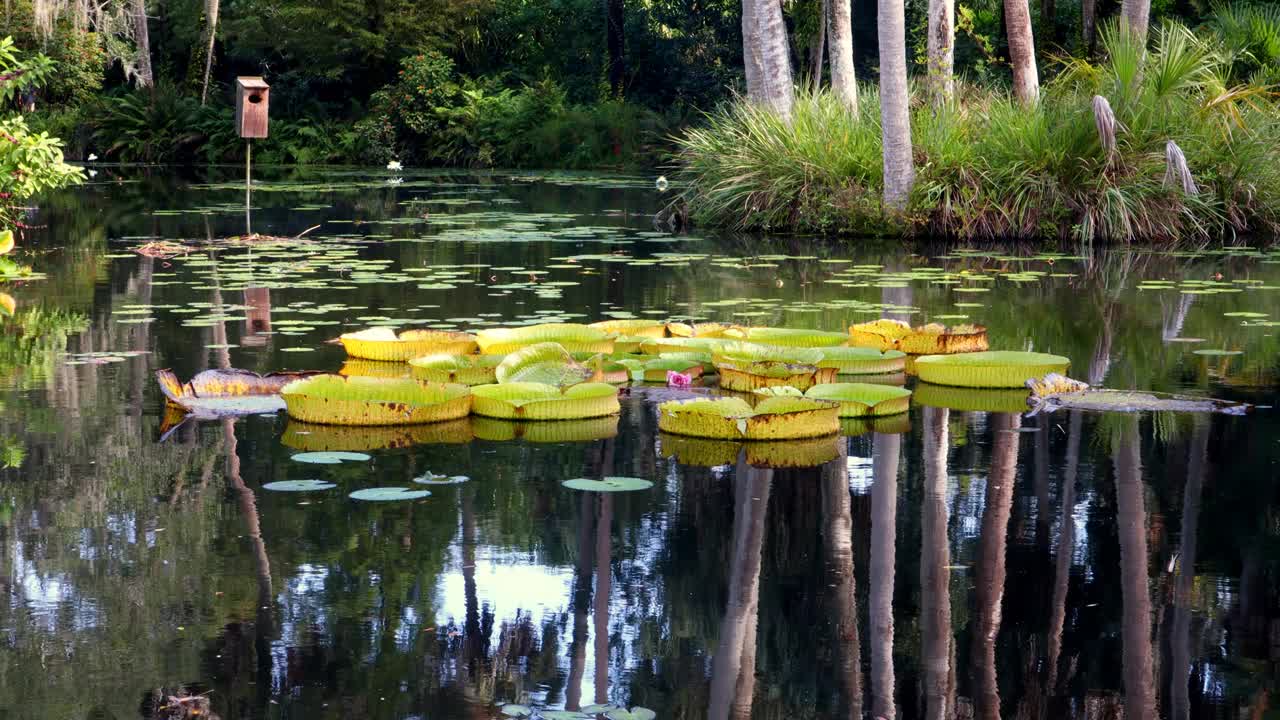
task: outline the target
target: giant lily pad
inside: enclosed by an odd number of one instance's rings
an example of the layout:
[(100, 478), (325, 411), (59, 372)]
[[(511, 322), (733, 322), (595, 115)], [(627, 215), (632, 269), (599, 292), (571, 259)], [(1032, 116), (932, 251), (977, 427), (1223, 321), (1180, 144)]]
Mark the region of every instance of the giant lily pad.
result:
[(989, 349), (986, 327), (974, 325), (958, 325), (950, 327), (934, 323), (915, 328), (897, 341), (897, 349), (908, 354), (917, 355), (947, 354), (981, 352)]
[(905, 353), (895, 350), (880, 350), (875, 348), (855, 347), (829, 347), (822, 349), (822, 359), (817, 363), (820, 368), (835, 368), (840, 375), (874, 375), (898, 373), (903, 370), (906, 357)]
[(611, 335), (603, 330), (585, 325), (568, 323), (549, 323), (513, 328), (498, 328), (481, 330), (476, 336), (481, 352), (488, 354), (509, 354), (528, 346), (543, 343), (558, 343), (570, 352), (608, 353), (613, 351), (613, 341)]
[(433, 382), (454, 383), (469, 385), (491, 384), (497, 381), (496, 374), (497, 368), (504, 360), (506, 356), (500, 355), (458, 355), (443, 353), (410, 359), (409, 364), (415, 377)]
[(670, 401), (659, 404), (659, 429), (666, 432), (697, 437), (754, 440), (774, 440), (824, 436), (837, 433), (839, 428), (839, 404), (834, 402), (801, 397), (770, 397), (761, 401), (753, 408), (740, 398), (700, 398), (682, 401)]
[(418, 490), (402, 487), (375, 487), (358, 490), (349, 494), (350, 498), (363, 501), (375, 501), (379, 502), (413, 500), (429, 497), (432, 492), (425, 490)]
[(636, 338), (661, 338), (666, 336), (666, 323), (659, 321), (640, 319), (616, 319), (592, 323), (589, 327), (597, 329), (612, 335)]
[(788, 386), (803, 390), (818, 384), (834, 382), (837, 375), (836, 367), (818, 367), (823, 357), (823, 350), (814, 348), (772, 347), (740, 342), (725, 344), (713, 353), (713, 363), (720, 376), (720, 386), (725, 389), (742, 392), (750, 392), (758, 388), (774, 386)]
[(319, 375), (290, 383), (282, 391), (290, 417), (305, 422), (338, 425), (399, 425), (437, 422), (465, 417), (471, 410), (471, 397), (466, 385), (430, 383), (413, 379), (386, 379)]
[(501, 384), (477, 386), (471, 389), (474, 396), (473, 412), (477, 415), (494, 418), (536, 420), (561, 420), (599, 417), (617, 414), (620, 410), (617, 387), (604, 383), (583, 383), (562, 389), (551, 385), (535, 383), (501, 383)]
[(745, 330), (745, 340), (757, 344), (775, 346), (808, 348), (844, 346), (849, 340), (849, 336), (845, 333), (814, 330), (765, 327), (752, 327)]
[(578, 478), (564, 481), (562, 485), (567, 488), (574, 490), (593, 492), (624, 492), (648, 489), (653, 486), (653, 482), (639, 478), (629, 477), (608, 476), (601, 479)]
[(251, 371), (235, 369), (218, 369), (203, 371), (186, 383), (181, 383), (173, 372), (167, 369), (155, 371), (157, 380), (168, 402), (199, 419), (210, 419), (277, 412), (286, 406), (280, 395), (282, 388), (291, 382), (316, 375), (312, 372), (260, 374)]
[(394, 330), (386, 327), (377, 327), (354, 333), (343, 334), (339, 339), (350, 357), (369, 360), (404, 362), (416, 357), (439, 353), (466, 355), (476, 351), (476, 337), (469, 334), (436, 330), (408, 330), (397, 335)]
[(805, 397), (840, 402), (840, 418), (856, 417), (883, 416), (905, 413), (909, 408), (911, 392), (903, 388), (890, 385), (858, 383), (832, 383), (813, 386), (804, 392)]
[(871, 348), (881, 350), (894, 350), (898, 348), (898, 342), (911, 332), (911, 327), (907, 323), (891, 319), (883, 318), (878, 320), (853, 325), (849, 329), (851, 346)]
[(1052, 372), (1065, 372), (1069, 364), (1069, 358), (1041, 353), (1010, 351), (988, 351), (948, 355), (932, 355), (916, 358), (915, 370), (922, 381), (943, 385), (980, 388), (1019, 388), (1024, 386), (1027, 380), (1041, 377)]
[(495, 374), (498, 383), (511, 383), (516, 382), (537, 383), (560, 387), (566, 387), (584, 382), (593, 376), (592, 370), (576, 361), (562, 345), (552, 342), (530, 345), (510, 354), (496, 367)]

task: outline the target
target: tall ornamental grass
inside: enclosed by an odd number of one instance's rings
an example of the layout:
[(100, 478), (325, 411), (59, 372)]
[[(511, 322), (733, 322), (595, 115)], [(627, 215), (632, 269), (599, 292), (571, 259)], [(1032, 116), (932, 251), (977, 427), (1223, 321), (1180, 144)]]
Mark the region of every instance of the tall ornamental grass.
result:
[(917, 179), (907, 214), (893, 217), (881, 208), (882, 178), (878, 97), (866, 89), (857, 113), (851, 113), (826, 93), (799, 97), (790, 127), (763, 109), (739, 101), (711, 115), (705, 125), (679, 138), (677, 160), (686, 188), (681, 198), (696, 222), (735, 228), (812, 232), (936, 234), (970, 239), (1049, 238), (1159, 242), (1202, 239), (1235, 233), (1280, 231), (1280, 105), (1268, 86), (1234, 80), (1234, 58), (1174, 22), (1156, 27), (1149, 50), (1115, 26), (1103, 32), (1104, 61), (1062, 59), (1035, 108), (1023, 108), (1005, 94), (963, 85), (953, 106), (940, 109), (913, 103), (912, 123)]

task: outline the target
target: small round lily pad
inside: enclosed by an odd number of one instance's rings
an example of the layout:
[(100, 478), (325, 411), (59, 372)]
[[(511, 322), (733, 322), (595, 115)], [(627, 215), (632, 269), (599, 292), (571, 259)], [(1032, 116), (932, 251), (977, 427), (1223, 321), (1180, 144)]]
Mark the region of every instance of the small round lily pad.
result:
[(595, 479), (579, 478), (565, 481), (561, 484), (569, 489), (593, 492), (621, 492), (643, 490), (652, 487), (653, 483), (645, 479), (630, 477), (618, 477), (610, 476), (599, 480)]
[(1192, 351), (1195, 354), (1205, 356), (1231, 356), (1242, 355), (1244, 351), (1219, 349), (1200, 349)]
[(448, 485), (459, 484), (467, 482), (470, 478), (463, 475), (456, 475), (452, 476), (438, 475), (429, 472), (421, 476), (413, 479), (414, 483), (426, 485)]
[(411, 500), (423, 498), (430, 496), (432, 492), (425, 490), (417, 490), (401, 487), (377, 487), (358, 490), (348, 494), (351, 499), (366, 501), (392, 501)]
[(313, 464), (339, 464), (345, 461), (359, 462), (369, 460), (371, 456), (363, 453), (339, 451), (327, 451), (325, 452), (306, 452), (292, 455), (291, 459), (295, 461)]
[(533, 713), (533, 709), (525, 705), (513, 704), (506, 704), (501, 707), (501, 713), (508, 717), (530, 717)]
[(304, 492), (326, 490), (336, 487), (335, 484), (319, 480), (291, 480), (289, 481), (279, 481), (267, 483), (262, 486), (264, 490), (283, 492)]

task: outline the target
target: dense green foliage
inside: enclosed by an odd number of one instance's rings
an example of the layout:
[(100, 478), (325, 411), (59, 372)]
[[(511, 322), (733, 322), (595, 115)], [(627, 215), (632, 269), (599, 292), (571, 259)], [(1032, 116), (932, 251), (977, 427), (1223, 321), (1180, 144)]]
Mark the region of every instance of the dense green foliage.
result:
[[(1248, 81), (1274, 69), (1251, 52), (1223, 50), (1228, 41), (1200, 40), (1184, 26), (1170, 21), (1154, 29), (1151, 49), (1114, 29), (1103, 32), (1104, 59), (1096, 63), (1080, 58), (1062, 60), (1037, 106), (1027, 110), (1000, 93), (968, 85), (954, 106), (940, 110), (918, 105), (911, 120), (919, 174), (906, 222), (909, 230), (970, 238), (1072, 236), (1082, 239), (1165, 240), (1216, 235), (1222, 232), (1275, 231), (1280, 225), (1280, 109), (1266, 87)], [(681, 159), (688, 188), (684, 195), (696, 220), (739, 227), (873, 233), (903, 229), (886, 227), (880, 203), (882, 168), (878, 104), (870, 90), (858, 116), (847, 113), (827, 94), (801, 99), (792, 125), (743, 102), (711, 115), (705, 128), (692, 131), (681, 141)], [(1092, 97), (1107, 98), (1118, 122), (1113, 148), (1100, 129)], [(1184, 153), (1196, 188), (1188, 193), (1170, 162), (1171, 142)]]

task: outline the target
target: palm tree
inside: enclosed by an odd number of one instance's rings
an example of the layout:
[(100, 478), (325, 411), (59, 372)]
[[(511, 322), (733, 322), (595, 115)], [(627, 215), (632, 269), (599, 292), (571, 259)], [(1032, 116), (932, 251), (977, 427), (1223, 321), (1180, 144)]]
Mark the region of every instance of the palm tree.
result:
[(857, 86), (854, 67), (850, 0), (827, 0), (827, 7), (829, 15), (827, 19), (828, 53), (832, 88), (835, 94), (851, 112), (856, 112), (858, 108)]
[(880, 88), (884, 174), (884, 205), (893, 212), (905, 210), (915, 178), (910, 131), (909, 92), (907, 81), (904, 0), (878, 0), (878, 34), (881, 70)]
[(1038, 98), (1039, 87), (1037, 67), (1035, 57), (1035, 48), (1028, 0), (1004, 0), (1004, 15), (1006, 23), (1010, 59), (1013, 73), (1013, 87), (1015, 96), (1020, 103), (1027, 106), (1035, 104)]
[(146, 88), (154, 88), (154, 77), (151, 59), (148, 23), (145, 0), (133, 0), (132, 15), (137, 56), (135, 61), (134, 72), (139, 87)]
[(954, 0), (929, 0), (928, 11), (928, 29), (927, 46), (928, 68), (927, 80), (932, 103), (936, 107), (942, 107), (951, 101), (954, 91), (954, 43), (955, 33)]
[(1082, 0), (1081, 6), (1082, 20), (1082, 36), (1087, 54), (1092, 53), (1095, 46), (1096, 34), (1096, 30), (1097, 0)]
[(220, 0), (206, 0), (206, 12), (208, 35), (205, 50), (205, 62), (201, 92), (201, 106), (205, 105), (207, 98), (207, 94), (213, 62), (214, 49), (220, 8)]
[(744, 61), (748, 97), (751, 101), (771, 109), (786, 120), (790, 120), (793, 101), (792, 76), (787, 36), (780, 3), (776, 0), (743, 0), (742, 22)]
[(1148, 33), (1149, 18), (1151, 10), (1151, 0), (1123, 0), (1121, 7), (1121, 18), (1135, 38), (1145, 46)]

